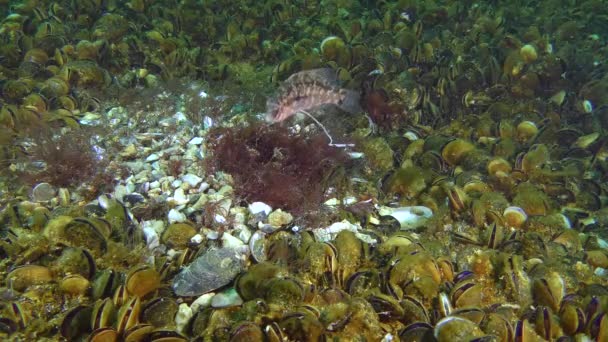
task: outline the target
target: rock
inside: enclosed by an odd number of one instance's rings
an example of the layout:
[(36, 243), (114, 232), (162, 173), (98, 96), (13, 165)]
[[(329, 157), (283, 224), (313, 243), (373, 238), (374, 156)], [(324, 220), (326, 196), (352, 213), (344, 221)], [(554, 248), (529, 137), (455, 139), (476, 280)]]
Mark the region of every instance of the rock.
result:
[(182, 213), (175, 209), (171, 209), (168, 214), (168, 219), (169, 223), (184, 222), (187, 220), (186, 215)]
[(250, 204), (249, 204), (248, 208), (250, 213), (253, 215), (255, 215), (262, 212), (266, 214), (264, 215), (269, 215), (272, 211), (272, 207), (271, 207), (265, 203), (261, 202), (254, 202)]
[(146, 162), (152, 162), (157, 161), (161, 158), (160, 157), (158, 154), (154, 153), (150, 154), (146, 159)]
[(134, 145), (136, 144), (129, 144), (120, 152), (120, 156), (124, 158), (125, 159), (131, 159), (136, 157), (137, 153), (137, 147)]
[(193, 137), (188, 143), (188, 144), (193, 145), (200, 145), (204, 142), (204, 138), (202, 137)]
[(231, 288), (217, 294), (212, 298), (211, 302), (211, 306), (215, 308), (221, 308), (235, 306), (243, 304), (243, 301), (234, 288)]
[(196, 259), (188, 266), (175, 276), (172, 287), (176, 295), (181, 296), (197, 296), (214, 290), (230, 283), (240, 272), (244, 270), (246, 256), (241, 249), (229, 248), (211, 248)]
[(215, 293), (206, 293), (197, 298), (196, 300), (192, 302), (191, 307), (193, 311), (193, 312), (197, 312), (201, 309), (208, 307), (211, 305), (212, 298), (215, 296)]
[(174, 193), (172, 198), (176, 205), (182, 205), (187, 204), (189, 200), (184, 191), (182, 188), (177, 188), (174, 192)]
[(175, 317), (175, 323), (178, 331), (184, 331), (184, 329), (193, 316), (193, 310), (185, 303), (181, 303), (178, 308), (178, 310)]
[(268, 216), (268, 223), (272, 226), (278, 228), (286, 225), (292, 222), (293, 218), (293, 217), (290, 213), (282, 211), (281, 209), (278, 209), (274, 211)]
[(196, 175), (192, 174), (187, 174), (183, 176), (182, 176), (181, 180), (186, 183), (187, 183), (193, 188), (197, 186), (202, 180), (202, 178)]

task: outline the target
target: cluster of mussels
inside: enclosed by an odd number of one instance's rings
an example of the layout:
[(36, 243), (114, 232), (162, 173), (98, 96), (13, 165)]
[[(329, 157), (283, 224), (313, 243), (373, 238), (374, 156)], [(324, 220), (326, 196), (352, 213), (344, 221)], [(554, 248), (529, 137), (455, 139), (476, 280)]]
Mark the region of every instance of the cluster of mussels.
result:
[(16, 340), (165, 341), (519, 341), (608, 341), (608, 187), (605, 180), (608, 167), (608, 80), (605, 61), (608, 10), (602, 0), (515, 2), (435, 1), (195, 1), (60, 1), (28, 0), (0, 10), (0, 167), (27, 152), (26, 128), (43, 122), (58, 130), (77, 130), (90, 113), (103, 111), (98, 95), (111, 96), (126, 88), (155, 87), (161, 82), (184, 77), (235, 83), (246, 92), (304, 69), (331, 67), (346, 88), (363, 87), (362, 106), (382, 134), (371, 134), (363, 127), (352, 127), (364, 159), (356, 177), (350, 177), (347, 198), (326, 202), (322, 215), (344, 221), (326, 228), (302, 225), (278, 210), (251, 211), (236, 204), (228, 176), (204, 175), (211, 185), (190, 199), (212, 198), (182, 220), (162, 224), (155, 242), (141, 228), (154, 219), (167, 220), (166, 209), (177, 204), (161, 205), (144, 190), (87, 201), (66, 187), (46, 198), (32, 196), (0, 180), (0, 338)]

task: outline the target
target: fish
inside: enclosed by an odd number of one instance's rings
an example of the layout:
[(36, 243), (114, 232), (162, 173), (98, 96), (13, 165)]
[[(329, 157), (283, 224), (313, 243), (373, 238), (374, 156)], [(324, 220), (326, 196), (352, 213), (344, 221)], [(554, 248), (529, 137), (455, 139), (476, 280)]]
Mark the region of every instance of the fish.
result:
[(308, 115), (308, 111), (313, 111), (327, 105), (332, 105), (336, 106), (345, 112), (354, 114), (363, 111), (359, 103), (360, 95), (357, 91), (340, 87), (340, 83), (335, 71), (329, 68), (321, 68), (302, 71), (293, 74), (285, 80), (279, 88), (275, 96), (271, 98), (267, 101), (267, 109), (266, 118), (267, 122), (274, 123), (282, 122), (293, 117), (299, 113), (304, 113)]

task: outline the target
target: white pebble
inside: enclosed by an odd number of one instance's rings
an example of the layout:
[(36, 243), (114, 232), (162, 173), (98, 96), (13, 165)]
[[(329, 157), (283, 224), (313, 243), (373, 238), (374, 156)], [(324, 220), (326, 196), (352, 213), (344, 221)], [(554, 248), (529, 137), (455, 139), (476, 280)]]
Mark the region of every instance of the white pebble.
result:
[(206, 235), (207, 239), (210, 240), (217, 240), (219, 237), (219, 233), (216, 231), (209, 231)]
[(183, 183), (182, 180), (176, 179), (177, 180), (173, 180), (171, 184), (173, 188), (179, 188), (182, 184)]
[(225, 248), (229, 247), (232, 248), (236, 248), (245, 244), (241, 241), (239, 238), (235, 237), (228, 233), (224, 233), (222, 236), (223, 246)]
[(210, 292), (202, 295), (192, 302), (191, 307), (191, 308), (193, 312), (197, 312), (201, 309), (208, 307), (211, 305), (211, 301), (215, 294), (214, 292)]
[(152, 162), (156, 161), (160, 159), (160, 156), (158, 154), (154, 153), (150, 154), (146, 159), (146, 162)]
[(185, 222), (186, 220), (186, 215), (182, 213), (175, 209), (171, 209), (168, 214), (168, 219), (169, 223), (174, 223)]
[(179, 305), (178, 310), (175, 317), (175, 321), (177, 328), (178, 331), (183, 331), (185, 327), (193, 316), (193, 312), (191, 308), (185, 303), (183, 303)]
[(184, 191), (182, 188), (177, 188), (174, 193), (173, 197), (173, 201), (178, 205), (182, 205), (187, 204), (189, 200)]
[(201, 137), (193, 137), (188, 143), (188, 144), (193, 145), (201, 145), (203, 143), (204, 139)]
[(156, 231), (151, 227), (143, 227), (143, 232), (147, 247), (150, 251), (154, 249), (160, 245), (159, 237)]
[(199, 192), (203, 192), (207, 190), (210, 186), (209, 183), (205, 182), (201, 183), (201, 184), (199, 188)]
[(156, 189), (160, 187), (160, 182), (158, 181), (154, 181), (149, 183), (150, 189)]
[(254, 215), (263, 212), (267, 215), (271, 213), (272, 211), (272, 207), (262, 202), (254, 202), (248, 205), (248, 207), (251, 214)]
[(211, 306), (215, 308), (219, 308), (226, 307), (235, 306), (243, 304), (243, 301), (238, 294), (235, 289), (231, 288), (215, 295), (211, 301)]
[(182, 181), (187, 183), (192, 187), (194, 187), (198, 185), (202, 180), (202, 178), (196, 175), (192, 174), (187, 174), (181, 177)]
[(203, 240), (203, 236), (200, 234), (196, 234), (189, 240), (194, 244), (200, 244)]

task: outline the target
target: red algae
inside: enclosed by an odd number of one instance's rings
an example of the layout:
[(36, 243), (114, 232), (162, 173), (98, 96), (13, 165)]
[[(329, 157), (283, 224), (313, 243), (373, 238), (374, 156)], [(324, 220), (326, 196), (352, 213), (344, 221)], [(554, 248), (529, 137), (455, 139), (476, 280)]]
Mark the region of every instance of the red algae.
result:
[(316, 208), (323, 201), (325, 192), (329, 186), (332, 172), (343, 165), (348, 159), (343, 150), (328, 146), (325, 135), (319, 134), (308, 137), (291, 134), (287, 128), (275, 125), (254, 124), (244, 128), (216, 128), (210, 132), (210, 140), (208, 147), (211, 153), (207, 166), (210, 171), (223, 171), (232, 175), (235, 183), (235, 192), (244, 201), (262, 201), (272, 206), (290, 210), (296, 213)]

